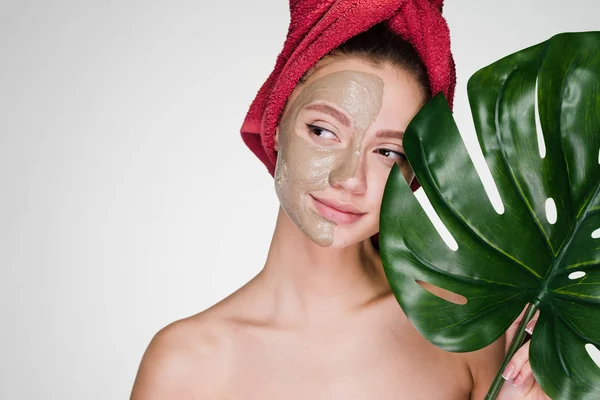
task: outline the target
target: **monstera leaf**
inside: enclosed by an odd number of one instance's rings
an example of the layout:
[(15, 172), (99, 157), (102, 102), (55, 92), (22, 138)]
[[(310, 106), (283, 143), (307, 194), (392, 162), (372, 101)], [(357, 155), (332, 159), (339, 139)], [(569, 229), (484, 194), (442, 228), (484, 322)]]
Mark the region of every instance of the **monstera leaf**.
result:
[[(391, 172), (384, 194), (380, 220), (380, 249), (386, 273), (398, 302), (417, 329), (432, 343), (450, 351), (472, 351), (490, 344), (503, 334), (529, 302), (528, 319), (539, 308), (540, 316), (531, 340), (530, 359), (535, 378), (549, 397), (563, 399), (600, 399), (600, 370), (590, 355), (600, 347), (600, 32), (562, 34), (509, 56), (477, 72), (469, 81), (468, 94), (479, 142), (502, 201), (503, 213), (496, 212), (491, 204), (463, 143), (444, 97), (436, 95), (410, 123), (403, 140), (406, 154), (433, 208), (458, 245), (454, 250), (443, 240), (396, 167)], [(420, 281), (465, 297), (466, 305), (448, 301), (425, 289)], [(513, 351), (521, 344), (513, 343)]]

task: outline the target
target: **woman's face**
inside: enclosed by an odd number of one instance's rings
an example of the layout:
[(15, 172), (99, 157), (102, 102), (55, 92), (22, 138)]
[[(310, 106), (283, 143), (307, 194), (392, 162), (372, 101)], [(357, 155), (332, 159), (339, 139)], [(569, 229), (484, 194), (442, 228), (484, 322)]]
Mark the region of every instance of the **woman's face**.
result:
[(369, 238), (379, 231), (379, 212), (386, 180), (393, 165), (397, 163), (408, 182), (415, 176), (404, 156), (402, 137), (407, 125), (424, 103), (422, 89), (412, 75), (404, 70), (387, 64), (377, 68), (359, 58), (345, 57), (333, 57), (321, 61), (320, 66), (305, 82), (295, 88), (283, 112), (275, 137), (278, 154), (275, 175), (275, 186), (282, 208), (295, 224), (316, 243), (322, 246), (346, 247)]

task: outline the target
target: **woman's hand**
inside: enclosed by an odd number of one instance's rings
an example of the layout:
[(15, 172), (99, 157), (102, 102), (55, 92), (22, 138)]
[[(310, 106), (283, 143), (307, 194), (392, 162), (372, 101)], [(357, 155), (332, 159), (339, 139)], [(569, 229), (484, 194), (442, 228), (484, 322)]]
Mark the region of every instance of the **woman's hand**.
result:
[[(529, 353), (530, 341), (527, 341), (515, 354), (503, 372), (503, 376), (506, 381), (503, 386), (498, 396), (497, 400), (548, 400), (550, 399), (542, 390), (535, 379), (529, 361)], [(506, 346), (505, 351), (507, 351), (512, 341), (525, 314), (525, 309), (506, 332)], [(531, 334), (539, 315), (539, 310), (527, 325), (526, 331)]]

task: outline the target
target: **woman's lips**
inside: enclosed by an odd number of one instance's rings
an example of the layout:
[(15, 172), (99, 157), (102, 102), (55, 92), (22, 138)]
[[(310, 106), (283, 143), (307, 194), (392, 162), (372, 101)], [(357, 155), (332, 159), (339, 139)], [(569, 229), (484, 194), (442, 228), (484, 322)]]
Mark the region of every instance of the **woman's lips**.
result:
[[(347, 224), (355, 222), (359, 220), (365, 213), (358, 212), (354, 212), (356, 210), (350, 206), (337, 205), (331, 202), (324, 199), (320, 200), (316, 198), (311, 195), (317, 212), (323, 217), (333, 222), (340, 224)], [(335, 207), (343, 208), (347, 210), (351, 209), (354, 210), (353, 212), (347, 211), (343, 211)]]

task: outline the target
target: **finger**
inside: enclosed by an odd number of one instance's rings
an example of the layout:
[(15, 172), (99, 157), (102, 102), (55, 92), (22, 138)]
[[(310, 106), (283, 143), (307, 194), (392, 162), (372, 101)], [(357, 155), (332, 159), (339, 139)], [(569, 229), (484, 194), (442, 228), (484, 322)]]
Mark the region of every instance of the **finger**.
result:
[(512, 385), (507, 382), (504, 385), (513, 389), (510, 393), (513, 396), (506, 397), (506, 399), (516, 399), (539, 400), (551, 400), (550, 397), (545, 394), (537, 382), (533, 374), (517, 386)]
[(503, 372), (502, 376), (506, 380), (514, 379), (521, 371), (524, 365), (528, 362), (529, 356), (529, 348), (530, 342), (528, 342), (520, 348), (514, 355)]
[(531, 387), (525, 386), (528, 384), (533, 386), (534, 382), (527, 382), (524, 384), (518, 386), (514, 386), (511, 381), (505, 381), (497, 398), (499, 400), (508, 400), (525, 399), (529, 392), (531, 391)]
[(510, 385), (508, 381), (506, 384), (512, 386), (516, 392), (520, 393), (520, 397), (514, 397), (520, 399), (531, 398), (537, 400), (539, 396), (536, 396), (536, 393), (531, 392), (537, 390), (535, 386), (536, 382), (532, 375), (525, 379), (518, 384), (512, 383)]
[(531, 367), (529, 361), (527, 360), (522, 367), (519, 373), (513, 380), (513, 385), (518, 386), (523, 384), (527, 382), (533, 378), (533, 375)]

